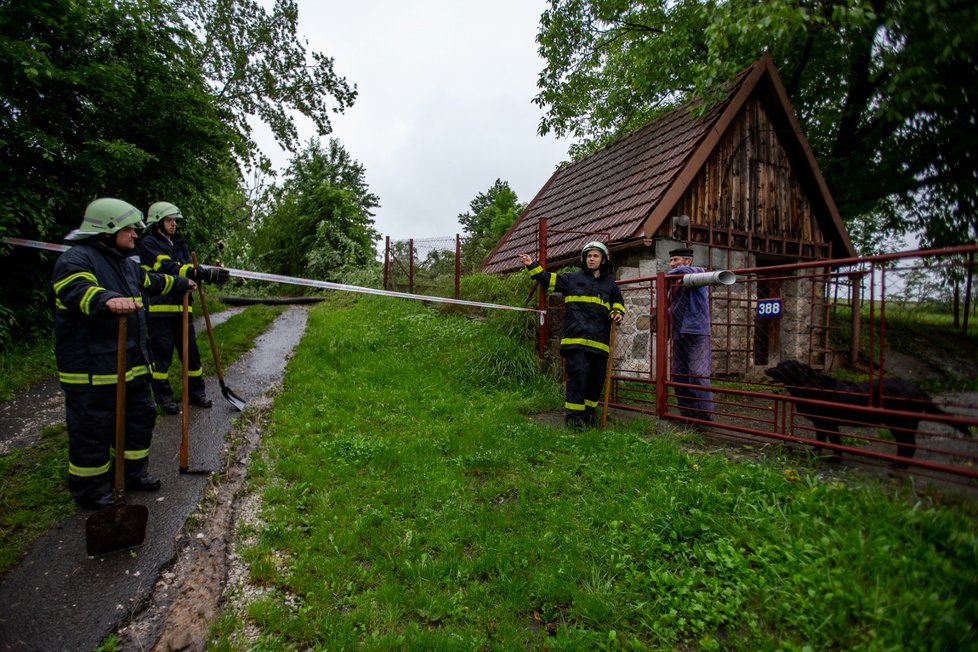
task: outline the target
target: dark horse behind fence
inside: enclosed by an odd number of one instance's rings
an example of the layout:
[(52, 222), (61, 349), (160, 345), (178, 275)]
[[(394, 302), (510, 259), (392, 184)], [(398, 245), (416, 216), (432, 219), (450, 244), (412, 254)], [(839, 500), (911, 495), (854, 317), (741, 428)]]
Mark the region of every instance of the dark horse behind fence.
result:
[[(867, 381), (855, 382), (836, 379), (796, 360), (788, 360), (764, 371), (772, 379), (783, 384), (790, 395), (796, 398), (830, 402), (837, 405), (829, 406), (802, 400), (797, 401), (797, 412), (813, 423), (818, 440), (841, 444), (839, 425), (844, 424), (856, 427), (875, 426), (887, 428), (898, 444), (897, 456), (912, 457), (916, 449), (916, 434), (919, 422), (928, 419), (928, 415), (951, 416), (933, 402), (930, 396), (910, 382), (899, 378), (887, 378), (871, 383), (875, 399), (872, 406), (894, 412), (885, 412), (855, 409), (857, 407), (867, 408), (871, 384)], [(962, 424), (948, 424), (967, 436), (971, 434), (969, 428)], [(903, 413), (917, 413), (913, 417)]]

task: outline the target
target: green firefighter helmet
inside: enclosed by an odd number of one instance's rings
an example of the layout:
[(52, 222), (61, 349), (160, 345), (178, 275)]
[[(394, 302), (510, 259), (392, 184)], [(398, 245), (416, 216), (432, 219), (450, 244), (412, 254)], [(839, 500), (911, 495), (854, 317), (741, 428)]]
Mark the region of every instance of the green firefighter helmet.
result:
[(82, 223), (79, 228), (72, 231), (64, 238), (68, 241), (79, 241), (100, 234), (113, 234), (124, 228), (131, 226), (138, 228), (144, 228), (142, 212), (132, 205), (122, 200), (111, 198), (100, 198), (91, 202), (86, 208)]
[(165, 218), (181, 219), (183, 217), (178, 207), (171, 203), (161, 201), (151, 205), (148, 210), (146, 222), (147, 226), (151, 226), (161, 221)]
[(581, 259), (582, 267), (587, 268), (586, 259), (588, 251), (594, 249), (601, 251), (604, 257), (604, 261), (610, 260), (609, 252), (607, 248), (603, 243), (596, 241), (592, 241), (584, 246), (581, 252)]

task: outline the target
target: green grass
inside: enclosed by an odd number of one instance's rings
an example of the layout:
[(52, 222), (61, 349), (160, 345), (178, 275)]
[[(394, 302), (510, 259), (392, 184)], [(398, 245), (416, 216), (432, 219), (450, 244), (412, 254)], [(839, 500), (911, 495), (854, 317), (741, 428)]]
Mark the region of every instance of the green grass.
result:
[[(67, 431), (63, 423), (44, 431), (39, 443), (25, 449), (16, 449), (5, 455), (0, 455), (0, 475), (4, 487), (0, 494), (0, 576), (5, 573), (21, 559), (31, 542), (77, 508), (66, 488), (67, 450)], [(215, 336), (222, 353), (222, 366), (230, 365), (251, 347), (254, 340), (284, 308), (279, 307), (253, 306), (215, 327)], [(208, 339), (205, 332), (197, 335), (203, 354), (210, 356)], [(53, 356), (49, 350), (37, 354)]]
[(52, 334), (45, 336), (37, 336), (30, 341), (18, 342), (11, 342), (0, 351), (0, 401), (10, 400), (16, 393), (34, 383), (52, 376), (56, 371)]
[(214, 626), (211, 649), (621, 649), (796, 650), (976, 649), (974, 614), (978, 612), (978, 532), (972, 511), (964, 506), (937, 506), (908, 492), (895, 496), (878, 485), (823, 480), (813, 469), (731, 461), (724, 456), (686, 451), (688, 436), (654, 433), (641, 421), (580, 434), (536, 423), (526, 413), (560, 409), (561, 386), (539, 371), (529, 341), (515, 339), (496, 324), (449, 315), (409, 302), (371, 297), (315, 306), (249, 473), (262, 501), (258, 521), (240, 526), (248, 543), (242, 552), (257, 598), (232, 588), (229, 605)]
[(3, 490), (0, 494), (0, 576), (16, 564), (31, 543), (48, 529), (76, 511), (77, 507), (65, 487), (67, 463), (67, 431), (64, 423), (44, 430), (38, 443), (26, 449), (14, 449), (5, 455), (0, 455), (0, 475), (3, 479)]
[[(978, 318), (971, 317), (967, 334), (953, 323), (953, 315), (939, 306), (929, 306), (888, 302), (886, 308), (884, 337), (886, 346), (890, 350), (916, 357), (926, 362), (937, 359), (954, 357), (966, 360), (978, 359)], [(931, 393), (939, 393), (945, 391), (978, 391), (978, 379), (970, 375), (956, 375), (951, 371), (956, 365), (937, 365), (946, 371), (940, 379), (920, 383), (921, 388)], [(872, 331), (873, 348), (870, 352), (869, 306), (863, 308), (860, 334), (859, 357), (864, 361), (879, 360), (880, 320), (879, 306), (875, 311)], [(835, 307), (830, 318), (830, 333), (832, 345), (841, 350), (847, 350), (851, 345), (851, 310), (847, 307)]]

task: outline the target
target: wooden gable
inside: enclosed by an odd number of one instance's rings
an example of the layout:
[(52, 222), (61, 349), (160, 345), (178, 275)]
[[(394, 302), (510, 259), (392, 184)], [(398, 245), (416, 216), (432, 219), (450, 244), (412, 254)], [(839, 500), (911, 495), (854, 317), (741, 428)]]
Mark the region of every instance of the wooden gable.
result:
[(690, 111), (698, 101), (674, 110), (579, 161), (557, 170), (485, 260), (481, 269), (492, 273), (518, 270), (517, 254), (538, 252), (538, 220), (546, 218), (548, 231), (548, 260), (551, 265), (574, 261), (583, 243), (596, 238), (608, 241), (614, 251), (647, 244), (651, 239), (673, 236), (672, 216), (690, 215), (689, 241), (806, 259), (851, 257), (855, 253), (769, 55), (764, 55), (728, 86), (727, 98), (698, 117)]

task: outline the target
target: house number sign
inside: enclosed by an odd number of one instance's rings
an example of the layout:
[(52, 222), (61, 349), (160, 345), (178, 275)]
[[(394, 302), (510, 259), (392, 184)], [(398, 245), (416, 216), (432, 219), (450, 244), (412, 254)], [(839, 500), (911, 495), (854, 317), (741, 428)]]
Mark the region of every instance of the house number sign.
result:
[(783, 302), (782, 298), (772, 298), (768, 299), (759, 299), (757, 305), (757, 318), (779, 318), (782, 316)]

